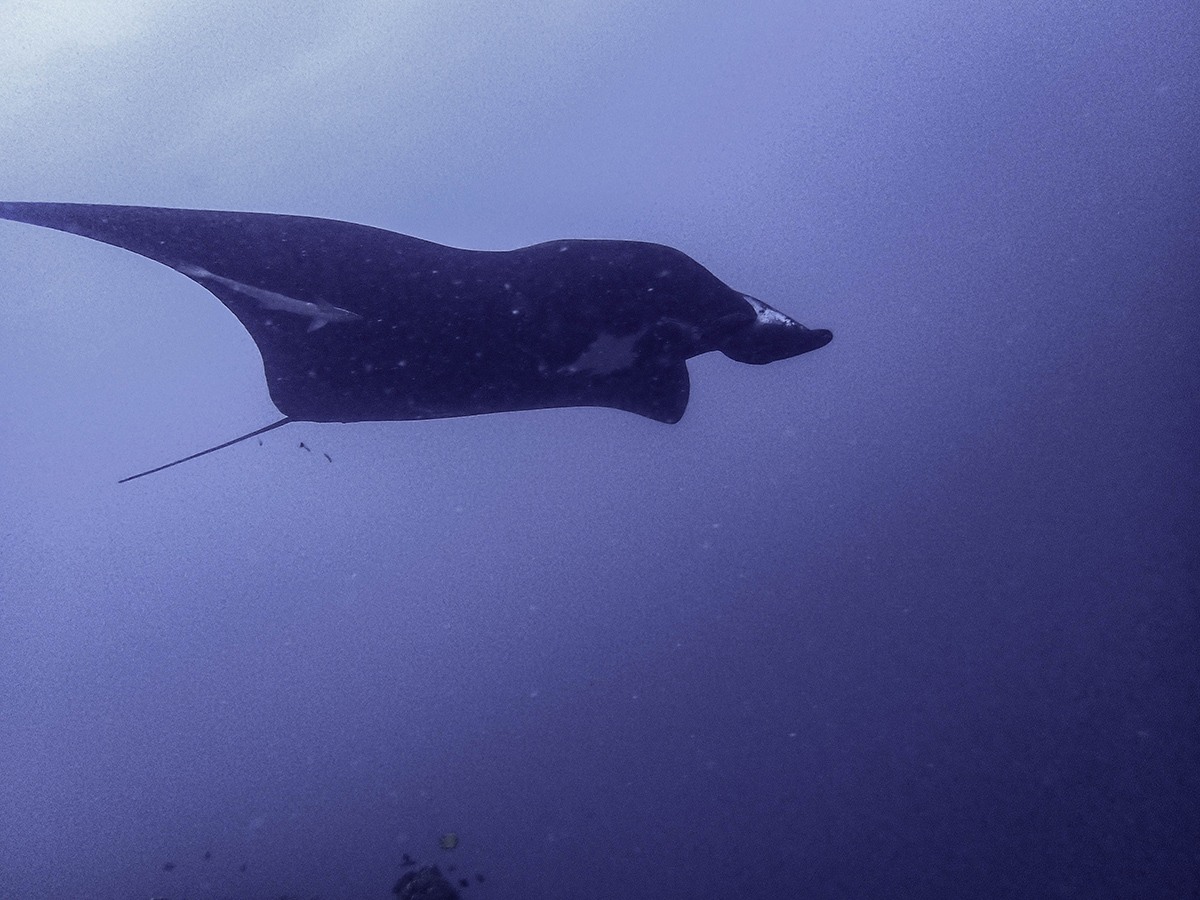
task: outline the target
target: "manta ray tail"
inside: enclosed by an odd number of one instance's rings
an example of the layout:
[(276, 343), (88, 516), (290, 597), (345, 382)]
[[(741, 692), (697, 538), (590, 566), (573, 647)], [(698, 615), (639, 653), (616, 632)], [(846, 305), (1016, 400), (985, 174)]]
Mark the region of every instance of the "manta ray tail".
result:
[(213, 447), (160, 466), (119, 480), (118, 483), (125, 483), (163, 470), (214, 452), (280, 427), (290, 422), (291, 418), (285, 417), (276, 422)]

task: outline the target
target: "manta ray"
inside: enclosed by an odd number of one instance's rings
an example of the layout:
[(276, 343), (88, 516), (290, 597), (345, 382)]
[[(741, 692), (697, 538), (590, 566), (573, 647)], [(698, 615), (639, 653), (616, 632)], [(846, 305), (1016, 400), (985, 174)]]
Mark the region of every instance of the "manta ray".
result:
[(294, 421), (341, 422), (416, 420), (557, 407), (611, 407), (665, 423), (680, 421), (691, 392), (686, 360), (715, 350), (738, 362), (760, 365), (804, 354), (830, 343), (831, 331), (807, 328), (757, 298), (731, 288), (682, 251), (661, 244), (620, 240), (556, 240), (507, 251), (468, 251), (361, 224), (305, 216), (131, 206), (0, 202), (0, 218), (57, 229), (117, 246), (164, 264), (204, 287), (236, 316), (258, 347), (271, 400), (284, 418), (210, 449), (124, 479), (129, 481), (218, 450)]

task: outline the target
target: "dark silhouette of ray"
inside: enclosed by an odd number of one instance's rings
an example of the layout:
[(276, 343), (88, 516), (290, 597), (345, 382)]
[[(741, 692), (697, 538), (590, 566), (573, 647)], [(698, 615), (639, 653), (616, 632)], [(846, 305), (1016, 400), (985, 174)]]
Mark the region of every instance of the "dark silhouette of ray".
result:
[(686, 359), (715, 350), (736, 361), (759, 365), (817, 350), (833, 339), (830, 331), (808, 329), (758, 299), (732, 289), (683, 252), (659, 244), (609, 240), (559, 240), (509, 251), (473, 251), (449, 247), (368, 226), (316, 218), (252, 213), (59, 203), (0, 203), (0, 217), (70, 232), (130, 250), (171, 267), (211, 292), (241, 321), (260, 351), (270, 395), (283, 420), (186, 458), (121, 480), (126, 482), (202, 456), (293, 421), (338, 422), (414, 420), (555, 407), (600, 406), (632, 412), (667, 424), (679, 421), (688, 405), (690, 385)]

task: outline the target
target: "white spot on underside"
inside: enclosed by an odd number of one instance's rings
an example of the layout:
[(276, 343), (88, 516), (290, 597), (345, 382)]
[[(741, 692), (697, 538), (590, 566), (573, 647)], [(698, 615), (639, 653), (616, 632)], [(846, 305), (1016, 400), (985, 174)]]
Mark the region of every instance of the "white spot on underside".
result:
[(623, 336), (601, 333), (574, 362), (558, 370), (560, 373), (606, 375), (621, 371), (635, 364), (638, 359), (636, 344), (645, 330)]

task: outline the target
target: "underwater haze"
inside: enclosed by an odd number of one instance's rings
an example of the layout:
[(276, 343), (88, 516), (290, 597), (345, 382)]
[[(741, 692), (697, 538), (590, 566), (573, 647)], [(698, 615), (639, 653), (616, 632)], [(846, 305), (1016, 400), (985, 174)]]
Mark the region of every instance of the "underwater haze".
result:
[(387, 900), (408, 859), (441, 867), (468, 900), (943, 897), (1186, 898), (1200, 896), (1200, 160), (1200, 11), (1188, 0), (950, 2), (346, 0), (342, 2), (48, 0), (0, 3), (0, 199), (257, 211), (349, 220), (465, 249), (505, 250), (565, 237), (652, 241), (681, 249), (728, 284), (835, 338), (819, 351), (757, 368), (712, 353), (691, 360), (691, 406), (676, 426), (609, 409), (570, 408), (411, 422), (294, 424), (128, 485), (116, 481), (276, 421), (256, 345), (227, 308), (179, 273), (116, 247), (10, 221), (0, 229), (0, 899)]

